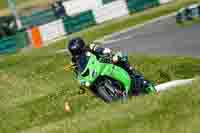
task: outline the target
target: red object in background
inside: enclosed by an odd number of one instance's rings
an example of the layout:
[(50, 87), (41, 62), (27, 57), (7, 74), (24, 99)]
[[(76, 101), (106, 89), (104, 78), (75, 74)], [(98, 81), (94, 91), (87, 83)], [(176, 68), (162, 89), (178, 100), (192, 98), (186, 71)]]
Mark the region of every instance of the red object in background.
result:
[(42, 39), (39, 28), (37, 27), (33, 27), (31, 28), (32, 42), (35, 48), (41, 48), (42, 46)]

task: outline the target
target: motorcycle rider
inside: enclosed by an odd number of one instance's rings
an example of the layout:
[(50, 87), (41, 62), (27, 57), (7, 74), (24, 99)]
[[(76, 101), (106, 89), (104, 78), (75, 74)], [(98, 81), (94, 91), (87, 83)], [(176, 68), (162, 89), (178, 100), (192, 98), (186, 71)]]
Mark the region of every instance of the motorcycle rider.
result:
[[(78, 62), (82, 54), (86, 54), (86, 52), (90, 52), (97, 56), (97, 58), (103, 56), (107, 56), (111, 55), (112, 57), (112, 60), (113, 63), (123, 68), (128, 72), (131, 77), (134, 76), (135, 76), (135, 74), (133, 70), (128, 61), (128, 57), (121, 54), (123, 53), (120, 52), (116, 53), (112, 56), (112, 54), (113, 54), (111, 49), (107, 48), (105, 48), (101, 47), (94, 43), (89, 45), (90, 46), (86, 46), (86, 44), (82, 38), (78, 37), (71, 39), (68, 44), (68, 49), (71, 54), (72, 58), (72, 65), (75, 66), (75, 70), (74, 70), (77, 75), (78, 71)], [(128, 96), (127, 92), (124, 92), (123, 97), (124, 101), (125, 99), (125, 102)], [(82, 88), (79, 88), (83, 91), (81, 92), (84, 93), (86, 91)]]
[[(70, 40), (68, 45), (68, 49), (71, 54), (72, 58), (72, 64), (75, 66), (79, 65), (77, 63), (77, 62), (81, 55), (87, 52), (91, 52), (92, 53), (98, 57), (104, 56), (108, 56), (112, 54), (112, 50), (109, 48), (105, 48), (101, 47), (98, 45), (94, 43), (90, 44), (90, 46), (86, 46), (86, 44), (82, 38), (78, 37), (77, 37)], [(127, 56), (123, 56), (121, 52), (117, 52), (112, 58), (112, 62), (117, 65), (123, 68), (128, 72), (130, 76), (134, 76), (133, 68), (129, 64)]]

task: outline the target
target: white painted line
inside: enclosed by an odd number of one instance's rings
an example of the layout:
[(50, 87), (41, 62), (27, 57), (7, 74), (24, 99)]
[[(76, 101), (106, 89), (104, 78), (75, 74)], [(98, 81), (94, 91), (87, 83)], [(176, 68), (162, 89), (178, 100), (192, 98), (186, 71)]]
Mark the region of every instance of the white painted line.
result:
[(63, 36), (62, 36), (50, 41), (47, 42), (43, 45), (47, 46), (58, 41), (63, 40), (67, 38), (67, 35)]
[(58, 49), (55, 53), (57, 54), (62, 53), (66, 53), (64, 52), (69, 53), (68, 49), (61, 49), (59, 51)]
[(156, 22), (166, 19), (175, 15), (176, 15), (176, 12), (172, 12), (174, 13), (168, 14), (169, 15), (159, 17), (145, 22), (140, 24), (135, 25), (126, 29), (122, 30), (118, 32), (113, 33), (109, 35), (107, 35), (102, 38), (96, 40), (96, 41), (101, 42), (105, 41), (105, 40), (119, 35), (130, 31), (138, 29), (148, 24), (156, 23)]
[(102, 43), (103, 45), (107, 44), (116, 43), (120, 41), (129, 39), (133, 37), (134, 36), (128, 36), (126, 37), (117, 39), (107, 40), (99, 43)]
[(171, 89), (175, 87), (186, 85), (190, 84), (195, 80), (197, 80), (193, 78), (193, 79), (178, 80), (176, 80), (165, 83), (158, 85), (155, 87), (157, 91), (158, 92), (167, 90)]

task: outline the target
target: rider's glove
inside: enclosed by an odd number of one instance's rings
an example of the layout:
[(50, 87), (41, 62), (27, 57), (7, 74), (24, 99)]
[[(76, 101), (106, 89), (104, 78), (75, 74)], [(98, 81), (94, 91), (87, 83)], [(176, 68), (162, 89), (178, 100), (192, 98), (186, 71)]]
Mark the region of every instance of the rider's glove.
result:
[(104, 48), (103, 53), (104, 54), (111, 54), (111, 49), (107, 48)]
[(95, 51), (95, 50), (97, 46), (95, 43), (91, 43), (93, 44), (89, 44), (91, 45), (89, 46), (91, 50)]
[(117, 63), (119, 61), (119, 57), (115, 55), (115, 57), (114, 55), (112, 59), (113, 63)]
[(120, 51), (116, 53), (115, 54), (112, 59), (113, 63), (117, 63), (120, 59), (121, 61), (122, 55), (122, 53)]
[(90, 50), (95, 51), (98, 49), (99, 51), (99, 48), (101, 52), (99, 53), (106, 55), (112, 54), (110, 53), (112, 52), (110, 48), (103, 48), (97, 47), (99, 46), (95, 43), (91, 43), (93, 44), (90, 44), (89, 48), (90, 46)]

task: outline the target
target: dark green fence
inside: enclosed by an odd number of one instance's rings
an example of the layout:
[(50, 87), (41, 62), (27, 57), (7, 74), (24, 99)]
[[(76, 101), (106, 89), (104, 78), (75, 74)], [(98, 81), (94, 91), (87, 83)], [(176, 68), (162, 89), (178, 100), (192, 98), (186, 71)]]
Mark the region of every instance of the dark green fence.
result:
[(10, 36), (12, 37), (7, 37), (0, 40), (0, 54), (11, 53), (13, 53), (17, 51), (16, 41), (16, 37), (14, 36)]
[(31, 16), (23, 16), (20, 18), (23, 26), (24, 28), (34, 25), (40, 25), (45, 24), (52, 21), (57, 19), (57, 17), (55, 15), (54, 11), (51, 9), (47, 9), (49, 10), (46, 10), (38, 12), (33, 13)]
[(102, 0), (102, 3), (105, 4), (111, 3), (112, 2), (117, 0)]
[(159, 0), (125, 0), (127, 1), (128, 9), (130, 13), (135, 12), (142, 11), (148, 8), (154, 7), (159, 5), (160, 4)]
[(7, 37), (4, 38), (0, 40), (0, 54), (3, 54), (14, 53), (21, 48), (23, 48), (27, 46), (28, 42), (28, 40), (26, 32), (17, 32), (17, 34), (13, 36)]
[(25, 32), (18, 32), (16, 35), (16, 44), (18, 49), (23, 48), (27, 46), (29, 41), (28, 38), (28, 34)]
[(92, 25), (95, 25), (96, 23), (94, 16), (92, 12), (93, 11), (85, 11), (87, 12), (82, 12), (81, 14), (71, 17), (68, 16), (63, 19), (64, 26), (67, 33), (71, 33), (79, 31)]

